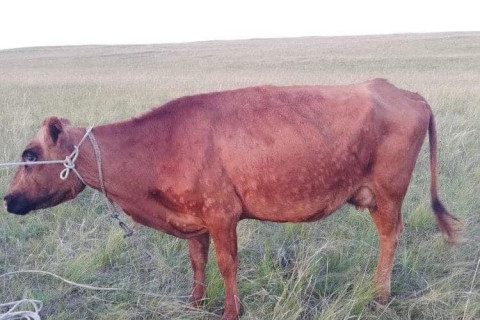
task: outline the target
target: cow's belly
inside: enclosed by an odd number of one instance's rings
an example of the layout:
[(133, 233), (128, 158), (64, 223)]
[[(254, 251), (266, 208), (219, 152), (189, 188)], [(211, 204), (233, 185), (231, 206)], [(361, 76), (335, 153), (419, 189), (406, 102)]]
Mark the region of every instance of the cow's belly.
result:
[(244, 205), (244, 217), (270, 221), (283, 222), (289, 221), (293, 222), (315, 220), (326, 216), (333, 212), (346, 202), (365, 180), (366, 175), (365, 170), (367, 164), (359, 162), (354, 154), (344, 153), (329, 158), (325, 156), (311, 157), (307, 155), (295, 154), (280, 161), (269, 161), (256, 163), (250, 168), (243, 171), (238, 171), (234, 178), (236, 185), (236, 189)]
[[(341, 105), (336, 108), (295, 108), (281, 107), (266, 109), (247, 120), (240, 118), (238, 123), (229, 123), (218, 132), (215, 142), (222, 164), (243, 204), (245, 217), (274, 221), (306, 221), (320, 218), (331, 213), (348, 200), (364, 181), (375, 146), (376, 133), (373, 129), (373, 114), (367, 104), (356, 108)], [(337, 117), (327, 116), (328, 110)]]

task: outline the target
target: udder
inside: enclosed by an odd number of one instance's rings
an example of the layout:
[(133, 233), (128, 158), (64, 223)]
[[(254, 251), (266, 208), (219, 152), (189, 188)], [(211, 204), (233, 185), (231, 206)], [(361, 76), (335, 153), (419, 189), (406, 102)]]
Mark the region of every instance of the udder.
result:
[(372, 209), (376, 208), (376, 203), (375, 196), (370, 188), (366, 186), (361, 186), (353, 195), (347, 202), (355, 206), (357, 209), (362, 210), (366, 208)]

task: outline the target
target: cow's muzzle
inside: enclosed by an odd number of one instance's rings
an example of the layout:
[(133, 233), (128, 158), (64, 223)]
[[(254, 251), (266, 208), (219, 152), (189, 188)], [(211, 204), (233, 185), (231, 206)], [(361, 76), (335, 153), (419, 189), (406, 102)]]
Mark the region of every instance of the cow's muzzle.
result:
[(24, 215), (33, 210), (33, 207), (30, 201), (24, 196), (20, 194), (9, 194), (4, 197), (4, 206), (8, 212), (15, 214), (22, 215)]

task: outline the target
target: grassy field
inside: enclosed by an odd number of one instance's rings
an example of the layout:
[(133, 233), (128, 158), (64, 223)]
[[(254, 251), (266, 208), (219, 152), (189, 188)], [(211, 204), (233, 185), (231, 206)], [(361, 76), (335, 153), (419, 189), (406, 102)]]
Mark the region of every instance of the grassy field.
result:
[[(392, 281), (392, 300), (386, 309), (373, 310), (368, 303), (372, 300), (371, 275), (376, 263), (378, 243), (375, 228), (368, 213), (346, 206), (327, 219), (309, 224), (279, 224), (245, 221), (238, 226), (240, 266), (238, 279), (245, 319), (480, 319), (480, 276), (477, 272), (480, 248), (480, 33), (438, 34), (233, 41), (164, 45), (52, 47), (0, 51), (0, 162), (17, 160), (23, 148), (39, 127), (41, 119), (49, 115), (61, 115), (80, 125), (93, 125), (127, 118), (183, 95), (261, 84), (335, 84), (356, 82), (383, 76), (399, 87), (421, 93), (430, 103), (436, 115), (439, 138), (439, 180), (441, 197), (449, 210), (464, 220), (463, 242), (453, 248), (445, 244), (436, 226), (430, 209), (427, 143), (422, 150), (403, 208), (405, 227), (396, 255)], [(98, 286), (123, 288), (118, 291), (98, 291), (71, 285), (49, 275), (23, 274), (0, 276), (0, 303), (26, 297), (44, 301), (43, 319), (217, 319), (223, 304), (223, 285), (212, 251), (208, 271), (208, 299), (202, 309), (189, 308), (188, 301), (192, 280), (186, 241), (139, 226), (133, 238), (123, 239), (121, 229), (108, 217), (102, 197), (87, 189), (76, 200), (22, 217), (7, 214), (3, 208), (0, 215), (0, 273), (32, 269), (52, 272), (72, 281)], [(0, 169), (0, 196), (4, 194), (15, 169)]]

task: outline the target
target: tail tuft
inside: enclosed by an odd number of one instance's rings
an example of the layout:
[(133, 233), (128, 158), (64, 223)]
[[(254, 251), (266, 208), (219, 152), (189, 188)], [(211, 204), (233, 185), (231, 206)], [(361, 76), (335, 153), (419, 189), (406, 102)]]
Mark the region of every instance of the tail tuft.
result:
[(459, 219), (452, 215), (448, 213), (448, 212), (443, 205), (439, 200), (435, 198), (436, 199), (432, 199), (432, 208), (435, 214), (436, 219), (439, 226), (446, 241), (450, 244), (458, 244), (459, 233), (461, 229), (459, 225), (461, 223)]

